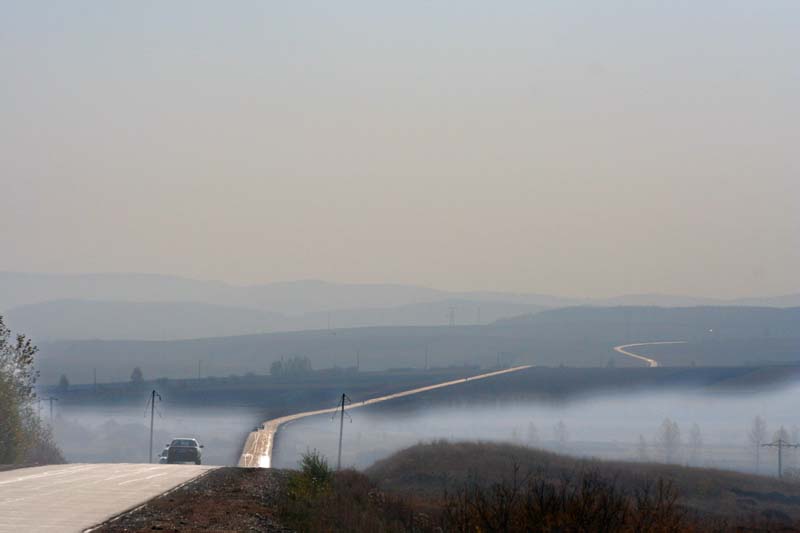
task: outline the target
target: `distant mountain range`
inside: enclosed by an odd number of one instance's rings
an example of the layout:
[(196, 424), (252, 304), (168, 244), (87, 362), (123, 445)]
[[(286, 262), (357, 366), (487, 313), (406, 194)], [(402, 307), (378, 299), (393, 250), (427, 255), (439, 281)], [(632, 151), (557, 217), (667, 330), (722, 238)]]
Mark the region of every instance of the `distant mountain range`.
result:
[(746, 306), (785, 307), (800, 306), (800, 294), (772, 297), (729, 300), (648, 294), (601, 299), (579, 299), (537, 294), (493, 292), (458, 292), (395, 284), (341, 284), (310, 280), (250, 286), (237, 286), (217, 281), (201, 281), (172, 276), (148, 274), (90, 274), (76, 275), (0, 272), (0, 311), (14, 330), (26, 332), (37, 340), (107, 339), (167, 340), (300, 330), (376, 326), (436, 326), (449, 324), (451, 311), (456, 325), (486, 324), (497, 320), (557, 308), (576, 306), (622, 306), (629, 305), (675, 307), (696, 306)]
[(315, 312), (298, 315), (287, 315), (268, 311), (195, 302), (136, 302), (69, 300), (59, 300), (19, 306), (5, 312), (5, 321), (15, 331), (23, 332), (38, 342), (87, 339), (112, 340), (118, 339), (139, 340), (174, 340), (302, 330), (333, 330), (345, 328), (387, 326), (440, 326), (449, 324), (451, 308), (455, 325), (467, 325), (486, 324), (502, 318), (538, 312), (546, 307), (527, 304), (500, 302), (483, 302), (464, 300), (443, 300), (380, 308), (349, 309), (326, 312)]
[(315, 369), (360, 365), (361, 370), (415, 367), (471, 364), (489, 368), (497, 364), (525, 363), (548, 366), (605, 366), (611, 362), (616, 365), (643, 366), (640, 362), (612, 351), (616, 344), (680, 339), (689, 343), (645, 348), (645, 354), (652, 354), (665, 366), (737, 366), (745, 364), (797, 364), (800, 360), (800, 308), (726, 307), (659, 308), (653, 307), (584, 307), (547, 310), (485, 325), (410, 327), (365, 327), (330, 330), (325, 329), (172, 341), (96, 340), (64, 341), (40, 344), (41, 352), (37, 360), (43, 383), (56, 383), (61, 373), (66, 373), (73, 383), (87, 383), (92, 377), (92, 369), (97, 368), (100, 381), (127, 380), (134, 366), (140, 366), (148, 377), (186, 378), (194, 376), (201, 360), (204, 375), (223, 376), (251, 372), (265, 374), (275, 360), (296, 355), (308, 357)]
[(308, 313), (346, 309), (385, 308), (439, 300), (458, 299), (477, 301), (497, 301), (555, 307), (580, 303), (580, 300), (543, 295), (481, 292), (451, 292), (410, 285), (390, 284), (345, 284), (308, 280), (249, 286), (238, 286), (216, 281), (200, 281), (177, 277), (152, 274), (88, 274), (76, 275), (0, 272), (0, 312), (22, 305), (59, 300), (85, 300), (151, 302), (195, 302), (263, 310), (288, 314)]

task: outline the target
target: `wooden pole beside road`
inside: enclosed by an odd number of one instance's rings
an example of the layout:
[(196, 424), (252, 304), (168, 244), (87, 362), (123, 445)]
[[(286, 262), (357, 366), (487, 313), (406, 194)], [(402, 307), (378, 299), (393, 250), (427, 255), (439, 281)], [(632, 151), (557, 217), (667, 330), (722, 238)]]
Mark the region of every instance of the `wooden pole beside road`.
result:
[(154, 420), (155, 404), (156, 396), (160, 402), (162, 399), (160, 395), (154, 390), (152, 390), (151, 395), (150, 401), (151, 413), (150, 430), (149, 451), (149, 463), (153, 463), (153, 448), (154, 426)]
[(341, 399), (340, 426), (339, 441), (338, 450), (337, 465), (336, 469), (341, 470), (342, 445), (343, 441), (343, 422), (346, 415), (345, 410), (345, 405), (351, 401), (348, 396), (343, 393)]

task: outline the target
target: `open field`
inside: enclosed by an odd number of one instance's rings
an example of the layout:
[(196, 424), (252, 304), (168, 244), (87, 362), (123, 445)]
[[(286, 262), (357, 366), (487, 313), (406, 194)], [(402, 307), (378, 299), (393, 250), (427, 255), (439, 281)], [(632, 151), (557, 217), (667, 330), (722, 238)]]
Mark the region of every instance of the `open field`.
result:
[(800, 483), (721, 470), (649, 463), (616, 462), (576, 459), (534, 449), (507, 444), (434, 442), (405, 449), (367, 469), (366, 473), (381, 489), (391, 492), (416, 494), (433, 498), (445, 488), (452, 488), (469, 482), (485, 486), (504, 481), (508, 482), (512, 478), (514, 465), (518, 465), (521, 476), (529, 475), (556, 483), (560, 480), (579, 477), (582, 472), (594, 472), (607, 479), (612, 479), (619, 487), (632, 492), (641, 487), (660, 479), (672, 482), (678, 494), (680, 504), (701, 516), (728, 519), (734, 523), (744, 523), (755, 516), (760, 518), (779, 517), (795, 523), (800, 522)]
[(247, 530), (253, 527), (263, 531), (420, 532), (472, 530), (504, 530), (497, 524), (507, 520), (507, 530), (563, 531), (565, 527), (583, 531), (742, 531), (799, 531), (800, 522), (800, 484), (733, 472), (660, 464), (580, 460), (531, 448), (506, 444), (441, 441), (429, 444), (413, 446), (371, 466), (363, 473), (349, 470), (333, 473), (318, 461), (306, 462), (301, 471), (262, 469), (222, 468), (168, 495), (153, 500), (99, 529), (105, 532), (164, 530)]

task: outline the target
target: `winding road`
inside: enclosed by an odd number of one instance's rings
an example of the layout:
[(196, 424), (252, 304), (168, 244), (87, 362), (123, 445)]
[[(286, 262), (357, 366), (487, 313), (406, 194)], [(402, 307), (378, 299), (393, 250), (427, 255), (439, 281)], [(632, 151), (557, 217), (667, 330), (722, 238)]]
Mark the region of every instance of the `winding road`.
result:
[[(312, 416), (335, 413), (340, 406), (294, 414), (270, 420), (264, 423), (261, 429), (251, 432), (247, 439), (241, 456), (238, 465), (242, 467), (253, 467), (270, 468), (275, 435), (280, 426), (288, 422)], [(486, 373), (405, 391), (350, 404), (344, 408), (348, 410), (394, 399), (477, 380), (485, 379), (526, 369), (532, 365), (524, 365), (503, 370)]]
[(684, 344), (688, 341), (662, 341), (658, 342), (654, 342), (636, 343), (617, 346), (613, 348), (616, 352), (646, 362), (649, 367), (660, 367), (659, 363), (654, 359), (628, 351), (625, 349), (641, 346), (657, 345), (670, 344)]

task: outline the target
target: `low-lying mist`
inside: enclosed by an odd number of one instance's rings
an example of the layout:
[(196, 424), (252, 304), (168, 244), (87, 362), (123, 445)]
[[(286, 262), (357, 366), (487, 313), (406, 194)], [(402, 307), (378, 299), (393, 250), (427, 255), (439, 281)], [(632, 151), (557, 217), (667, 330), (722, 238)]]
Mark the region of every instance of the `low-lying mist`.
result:
[[(761, 415), (767, 422), (767, 442), (771, 442), (775, 431), (782, 425), (795, 442), (800, 436), (800, 422), (795, 407), (800, 391), (799, 384), (770, 393), (739, 393), (735, 395), (699, 391), (594, 395), (563, 403), (533, 402), (505, 402), (488, 405), (435, 406), (410, 412), (392, 409), (391, 403), (352, 410), (344, 423), (343, 465), (362, 468), (401, 449), (422, 441), (437, 439), (501, 441), (514, 442), (573, 455), (610, 459), (664, 461), (669, 457), (670, 462), (755, 472), (755, 450), (748, 437), (755, 417)], [(301, 454), (308, 449), (318, 449), (335, 465), (338, 442), (339, 420), (321, 416), (292, 422), (279, 430), (272, 463), (276, 467), (295, 467)], [(680, 433), (679, 444), (664, 446), (662, 425), (667, 418), (677, 423)], [(776, 454), (773, 449), (762, 449), (760, 472), (773, 474), (776, 470)], [(797, 467), (800, 455), (792, 450), (784, 459), (784, 467)]]
[[(363, 468), (417, 442), (437, 439), (503, 441), (538, 447), (573, 455), (610, 459), (666, 461), (668, 454), (675, 463), (750, 471), (756, 470), (754, 447), (747, 437), (757, 415), (767, 420), (766, 441), (771, 441), (775, 432), (783, 425), (793, 443), (800, 440), (800, 419), (793, 408), (800, 397), (800, 383), (768, 393), (727, 393), (692, 391), (611, 393), (589, 395), (563, 402), (532, 400), (465, 404), (463, 395), (424, 398), (411, 407), (393, 401), (351, 411), (344, 424), (343, 465)], [(56, 441), (70, 462), (147, 462), (149, 441), (149, 410), (142, 406), (56, 405), (52, 424)], [(261, 409), (181, 407), (166, 402), (158, 404), (154, 436), (154, 458), (173, 437), (196, 437), (204, 446), (204, 464), (236, 465), (247, 433), (264, 420)], [(332, 463), (336, 461), (339, 421), (325, 415), (288, 423), (279, 430), (272, 461), (272, 466), (294, 468), (302, 453), (311, 448), (321, 451)], [(662, 424), (668, 418), (678, 424), (681, 443), (669, 450), (663, 445)], [(762, 449), (760, 472), (772, 474), (776, 471), (776, 455), (773, 449)], [(784, 467), (800, 467), (800, 452), (785, 451)], [(49, 420), (46, 406), (41, 415)]]
[[(67, 405), (57, 409), (53, 422), (53, 431), (56, 441), (69, 462), (128, 462), (135, 463), (148, 462), (150, 410), (142, 407), (118, 406), (111, 407)], [(176, 407), (159, 403), (154, 422), (154, 436), (153, 453), (155, 462), (166, 444), (176, 437), (196, 437), (203, 446), (203, 463), (213, 465), (231, 465), (237, 463), (246, 434), (262, 420), (257, 411), (250, 409), (225, 409)], [(48, 420), (47, 412), (42, 415)]]

